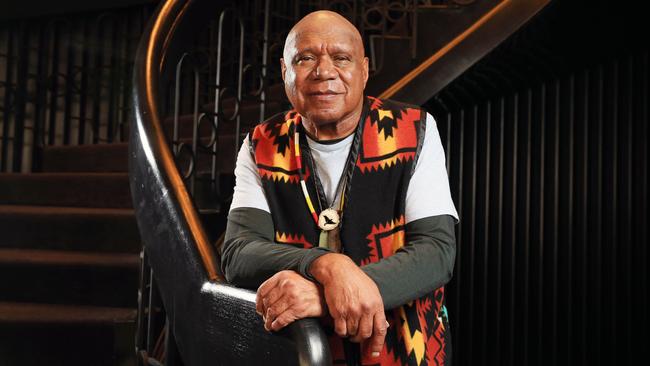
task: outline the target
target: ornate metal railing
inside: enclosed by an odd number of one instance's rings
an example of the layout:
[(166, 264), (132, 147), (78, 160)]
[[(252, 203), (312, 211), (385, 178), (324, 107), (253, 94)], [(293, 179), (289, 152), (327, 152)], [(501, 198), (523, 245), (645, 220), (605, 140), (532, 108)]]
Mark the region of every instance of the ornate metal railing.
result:
[(136, 48), (142, 29), (152, 10), (150, 5), (95, 14), (90, 16), (86, 14), (42, 19), (7, 21), (0, 24), (0, 172), (27, 172), (38, 169), (40, 148), (47, 145), (68, 145), (92, 143), (106, 143), (126, 141), (131, 107), (130, 89), (131, 71)]

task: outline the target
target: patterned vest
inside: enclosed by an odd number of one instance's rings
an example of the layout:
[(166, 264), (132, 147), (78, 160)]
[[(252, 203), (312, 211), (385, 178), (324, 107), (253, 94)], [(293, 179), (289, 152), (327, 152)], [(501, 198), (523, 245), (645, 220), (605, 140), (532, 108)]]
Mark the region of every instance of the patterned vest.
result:
[[(407, 190), (424, 137), (426, 113), (422, 109), (390, 101), (367, 97), (358, 155), (349, 183), (341, 226), (342, 251), (361, 266), (392, 255), (405, 244), (405, 201)], [(294, 156), (294, 132), (301, 122), (301, 117), (295, 110), (275, 116), (257, 126), (251, 134), (251, 149), (272, 214), (276, 243), (307, 248), (317, 245), (320, 231), (310, 213), (301, 190), (299, 172)], [(444, 287), (402, 306), (386, 311), (386, 318), (390, 323), (383, 350), (379, 358), (361, 358), (361, 365), (446, 365), (451, 355), (447, 316), (444, 306)], [(325, 331), (329, 336), (334, 364), (358, 364), (361, 353), (358, 346), (334, 334), (330, 319), (323, 322)], [(310, 196), (317, 197), (313, 176), (308, 163), (304, 174)], [(309, 147), (301, 145), (303, 151)]]

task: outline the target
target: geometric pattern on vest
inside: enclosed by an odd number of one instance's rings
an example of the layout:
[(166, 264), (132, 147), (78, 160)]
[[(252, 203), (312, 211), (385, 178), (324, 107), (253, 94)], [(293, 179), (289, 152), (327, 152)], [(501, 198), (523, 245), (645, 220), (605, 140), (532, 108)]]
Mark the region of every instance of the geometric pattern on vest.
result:
[[(362, 132), (358, 153), (345, 202), (340, 232), (343, 252), (361, 266), (378, 261), (394, 254), (405, 244), (405, 201), (408, 186), (424, 139), (426, 112), (419, 107), (371, 97), (365, 97)], [(251, 150), (273, 218), (276, 243), (308, 248), (318, 243), (319, 230), (309, 212), (302, 193), (298, 169), (294, 157), (294, 132), (301, 124), (301, 116), (294, 110), (274, 116), (255, 127), (250, 136)], [(386, 317), (390, 324), (383, 349), (379, 358), (361, 358), (362, 365), (446, 365), (451, 356), (449, 325), (444, 302), (444, 287), (402, 306), (386, 311)], [(345, 349), (359, 349), (334, 333), (331, 320), (324, 319), (323, 326), (330, 339), (330, 346), (335, 364), (345, 364)], [(306, 185), (311, 197), (317, 197), (313, 176), (309, 170), (309, 164), (304, 164)], [(301, 149), (309, 149), (301, 143)]]

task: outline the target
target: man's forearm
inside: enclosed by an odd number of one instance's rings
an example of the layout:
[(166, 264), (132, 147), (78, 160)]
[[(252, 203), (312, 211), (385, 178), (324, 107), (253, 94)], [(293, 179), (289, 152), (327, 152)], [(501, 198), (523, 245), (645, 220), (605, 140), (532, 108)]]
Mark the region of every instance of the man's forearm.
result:
[(455, 257), (455, 244), (454, 221), (453, 217), (446, 215), (424, 218), (407, 224), (406, 237), (406, 245), (398, 250), (394, 255), (360, 268), (376, 282), (387, 310), (406, 303), (422, 296), (444, 285), (451, 279)]
[[(451, 277), (455, 258), (454, 218), (445, 215), (421, 219), (407, 224), (406, 245), (393, 255), (378, 262), (361, 267), (364, 272), (375, 281), (380, 291), (386, 309), (390, 309), (422, 296), (447, 283)], [(274, 233), (272, 218), (268, 212), (251, 208), (237, 208), (230, 212), (227, 230), (222, 251), (221, 267), (229, 282), (242, 287), (255, 288), (276, 273), (283, 270), (293, 270), (312, 280), (309, 267), (315, 259), (329, 252), (321, 248), (305, 249), (275, 243), (273, 239)]]
[(241, 287), (256, 288), (263, 282), (279, 271), (286, 270), (293, 270), (309, 278), (307, 267), (314, 259), (328, 252), (318, 248), (312, 249), (305, 249), (274, 243), (274, 231), (272, 219), (269, 213), (262, 210), (251, 208), (236, 208), (229, 213), (227, 228), (223, 246), (221, 250), (221, 266), (228, 282)]

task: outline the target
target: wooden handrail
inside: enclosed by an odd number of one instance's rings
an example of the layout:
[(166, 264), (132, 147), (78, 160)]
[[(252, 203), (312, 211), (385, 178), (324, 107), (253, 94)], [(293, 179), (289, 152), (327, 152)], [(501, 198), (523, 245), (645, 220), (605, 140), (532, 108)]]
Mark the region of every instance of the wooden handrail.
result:
[[(425, 102), (477, 61), (499, 44), (546, 5), (551, 0), (503, 0), (486, 13), (464, 31), (393, 84), (380, 94), (380, 98), (396, 98), (420, 105)], [(426, 83), (426, 86), (416, 85)]]

